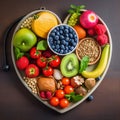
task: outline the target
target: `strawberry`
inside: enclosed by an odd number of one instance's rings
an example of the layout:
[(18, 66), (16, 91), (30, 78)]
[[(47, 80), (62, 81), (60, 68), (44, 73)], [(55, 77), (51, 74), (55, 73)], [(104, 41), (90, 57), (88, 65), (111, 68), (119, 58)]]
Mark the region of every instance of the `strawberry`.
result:
[(16, 65), (19, 70), (23, 70), (28, 66), (29, 62), (28, 58), (25, 56), (23, 56), (16, 61)]
[(34, 64), (29, 64), (25, 70), (25, 72), (26, 76), (30, 78), (37, 77), (39, 74), (39, 68)]

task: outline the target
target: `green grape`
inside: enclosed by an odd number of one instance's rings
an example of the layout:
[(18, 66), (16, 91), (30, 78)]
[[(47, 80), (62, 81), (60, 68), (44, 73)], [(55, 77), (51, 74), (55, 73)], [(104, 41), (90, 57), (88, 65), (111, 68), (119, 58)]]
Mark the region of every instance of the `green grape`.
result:
[(78, 17), (80, 16), (81, 12), (85, 7), (84, 5), (77, 6), (72, 4), (70, 7), (69, 11), (68, 9), (69, 14), (71, 14), (71, 15), (68, 20), (67, 23), (68, 25), (73, 26), (78, 22)]
[(78, 18), (80, 14), (74, 13), (70, 16), (70, 17), (67, 22), (68, 25), (73, 26), (78, 22)]

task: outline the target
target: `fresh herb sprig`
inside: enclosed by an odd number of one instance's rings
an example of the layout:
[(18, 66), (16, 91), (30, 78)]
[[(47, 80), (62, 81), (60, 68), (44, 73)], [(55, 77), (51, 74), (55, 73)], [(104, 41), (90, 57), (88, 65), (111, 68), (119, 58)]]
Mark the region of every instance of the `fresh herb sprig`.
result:
[(87, 68), (89, 61), (89, 57), (88, 56), (84, 56), (81, 60), (80, 65), (79, 73), (81, 73)]
[(14, 47), (15, 57), (17, 59), (18, 59), (24, 55), (24, 53), (23, 51), (22, 53), (18, 47)]
[(84, 97), (78, 94), (75, 94), (75, 92), (70, 92), (72, 93), (68, 94), (65, 95), (66, 99), (67, 99), (71, 102), (75, 102), (74, 103), (79, 101)]

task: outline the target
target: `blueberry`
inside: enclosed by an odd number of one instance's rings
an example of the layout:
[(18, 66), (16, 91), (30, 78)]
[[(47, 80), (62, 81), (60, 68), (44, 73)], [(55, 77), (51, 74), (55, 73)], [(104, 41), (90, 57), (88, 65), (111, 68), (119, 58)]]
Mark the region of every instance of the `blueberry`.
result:
[(73, 29), (71, 28), (69, 28), (69, 32), (72, 33), (73, 33)]
[(69, 52), (70, 51), (66, 50), (64, 52), (65, 54)]
[(62, 36), (63, 32), (61, 29), (59, 32)]
[(55, 38), (55, 40), (59, 40), (59, 36), (57, 35), (53, 38)]
[(58, 32), (57, 30), (56, 35), (60, 36), (59, 30)]
[(69, 37), (69, 34), (65, 34), (66, 37)]
[(70, 33), (69, 36), (71, 38), (73, 38), (73, 34)]
[(51, 35), (52, 36), (54, 37), (55, 36), (55, 32), (52, 32)]
[(69, 42), (66, 41), (65, 44), (67, 47), (69, 44)]
[(58, 45), (56, 45), (56, 49), (59, 49), (61, 47)]
[(62, 40), (61, 43), (65, 45), (65, 40)]
[(63, 54), (64, 50), (63, 51), (61, 48), (60, 53)]
[(68, 31), (70, 30), (66, 29), (65, 28), (64, 33), (68, 34), (70, 32)]
[(57, 28), (55, 29), (59, 31), (59, 27), (55, 27)]
[(56, 52), (59, 50), (55, 49), (53, 50)]
[(96, 81), (98, 81), (102, 78), (100, 76), (96, 78)]
[(68, 46), (66, 46), (65, 49), (68, 50), (69, 50)]
[(70, 40), (69, 37), (66, 37), (66, 41), (68, 42)]
[(91, 94), (87, 99), (88, 101), (92, 101), (94, 98)]
[(61, 45), (61, 49), (63, 49), (64, 51), (65, 47), (64, 45), (63, 45)]
[(61, 25), (59, 28), (61, 29), (59, 30), (63, 30), (64, 28), (65, 27)]
[(61, 34), (60, 39), (63, 40), (64, 38), (63, 34), (62, 36)]
[(60, 44), (60, 41), (59, 40), (55, 41), (58, 43), (56, 44)]
[(54, 49), (55, 47), (56, 46), (52, 45), (51, 48)]
[(67, 25), (63, 27), (65, 27), (65, 29), (69, 29), (69, 27)]
[(71, 46), (70, 50), (73, 50), (74, 48), (75, 47)]
[(73, 44), (74, 48), (76, 46), (76, 42), (74, 42)]

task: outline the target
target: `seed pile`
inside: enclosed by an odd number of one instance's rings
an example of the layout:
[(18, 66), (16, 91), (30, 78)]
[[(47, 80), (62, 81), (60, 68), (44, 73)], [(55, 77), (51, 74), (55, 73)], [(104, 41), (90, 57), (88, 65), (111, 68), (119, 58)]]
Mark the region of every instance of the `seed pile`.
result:
[(23, 21), (20, 27), (21, 28), (27, 28), (31, 29), (31, 25), (34, 18), (35, 17), (30, 16), (32, 17), (29, 17)]
[(38, 93), (37, 86), (37, 82), (36, 78), (31, 78), (25, 77), (23, 78), (28, 86), (34, 94), (37, 94)]

